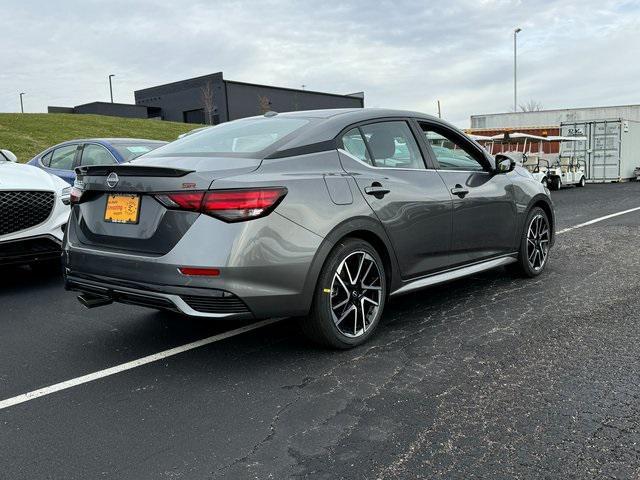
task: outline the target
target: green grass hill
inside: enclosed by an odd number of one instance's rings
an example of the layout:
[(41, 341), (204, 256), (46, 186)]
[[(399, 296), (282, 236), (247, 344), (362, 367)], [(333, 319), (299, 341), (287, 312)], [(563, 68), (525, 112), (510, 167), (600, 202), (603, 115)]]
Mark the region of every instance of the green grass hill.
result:
[(101, 138), (124, 137), (167, 140), (175, 140), (179, 134), (198, 127), (199, 125), (143, 119), (131, 119), (98, 115), (78, 114), (26, 114), (0, 113), (0, 148), (11, 150), (18, 158), (19, 162), (26, 162), (42, 151), (51, 146), (64, 141), (81, 138)]

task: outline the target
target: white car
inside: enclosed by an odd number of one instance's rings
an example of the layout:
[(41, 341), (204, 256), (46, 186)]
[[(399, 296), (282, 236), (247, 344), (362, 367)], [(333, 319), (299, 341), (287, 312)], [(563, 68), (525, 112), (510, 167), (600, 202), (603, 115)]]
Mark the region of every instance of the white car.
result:
[(17, 264), (27, 264), (38, 265), (59, 264), (61, 255), (61, 244), (70, 212), (69, 199), (71, 187), (61, 179), (33, 166), (18, 163), (15, 155), (7, 150), (0, 150), (0, 265)]

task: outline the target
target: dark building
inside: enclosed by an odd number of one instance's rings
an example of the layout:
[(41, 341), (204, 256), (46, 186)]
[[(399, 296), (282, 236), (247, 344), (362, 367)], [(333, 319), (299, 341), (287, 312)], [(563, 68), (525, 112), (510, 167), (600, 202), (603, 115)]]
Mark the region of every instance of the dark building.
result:
[(92, 114), (132, 118), (153, 118), (149, 108), (140, 105), (116, 103), (104, 102), (93, 102), (73, 107), (62, 107), (48, 106), (48, 113), (63, 113)]
[(134, 92), (136, 105), (147, 107), (164, 120), (179, 122), (215, 124), (240, 118), (262, 114), (270, 110), (279, 112), (335, 108), (362, 108), (364, 104), (364, 93), (344, 95), (261, 85), (225, 80), (221, 72), (208, 75), (139, 90)]

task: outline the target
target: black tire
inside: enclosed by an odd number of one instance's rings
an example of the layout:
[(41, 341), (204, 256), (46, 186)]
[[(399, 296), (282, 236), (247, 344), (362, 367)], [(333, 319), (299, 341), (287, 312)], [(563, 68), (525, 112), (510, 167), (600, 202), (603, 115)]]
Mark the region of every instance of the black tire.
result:
[(555, 191), (560, 190), (562, 183), (560, 177), (553, 177), (549, 183), (550, 190), (554, 190)]
[[(520, 276), (532, 278), (541, 274), (544, 270), (548, 262), (550, 234), (551, 230), (548, 216), (542, 208), (538, 207), (534, 207), (527, 216), (521, 237), (517, 263), (510, 265), (510, 270)], [(548, 230), (546, 249), (546, 254), (540, 268), (535, 268), (529, 260), (529, 246), (528, 233), (534, 219), (539, 218), (541, 215)]]
[(577, 186), (580, 187), (584, 187), (586, 183), (585, 177), (583, 176), (582, 176)]
[[(366, 342), (376, 330), (384, 309), (387, 295), (387, 284), (383, 261), (377, 251), (366, 241), (355, 238), (347, 238), (340, 241), (330, 253), (320, 273), (313, 299), (310, 315), (301, 321), (302, 332), (312, 341), (323, 346), (338, 349), (348, 349)], [(370, 269), (361, 279), (356, 273), (355, 294), (346, 287), (353, 287), (348, 281), (344, 288), (334, 278), (343, 262), (347, 262), (347, 267), (341, 267), (345, 272), (349, 272), (349, 262), (359, 263), (360, 254), (364, 259), (360, 270), (363, 274), (370, 262), (376, 267), (378, 280), (374, 280), (376, 274)], [(356, 308), (355, 315), (344, 318), (343, 323), (336, 323), (337, 316), (332, 308), (332, 301), (336, 306), (342, 302), (340, 295), (346, 299), (345, 308)], [(358, 313), (365, 311), (369, 313), (359, 313), (364, 319), (362, 332), (358, 329), (358, 336), (350, 336), (342, 331), (354, 325), (354, 331), (358, 326)], [(362, 295), (358, 296), (359, 284), (365, 285), (365, 277), (372, 287), (379, 284), (380, 290), (362, 290)], [(367, 308), (362, 298), (367, 295), (378, 302), (377, 308), (367, 302)], [(338, 307), (339, 314), (344, 312), (343, 307)], [(348, 280), (348, 276), (341, 272), (340, 277), (345, 275)], [(370, 314), (370, 320), (366, 315)]]

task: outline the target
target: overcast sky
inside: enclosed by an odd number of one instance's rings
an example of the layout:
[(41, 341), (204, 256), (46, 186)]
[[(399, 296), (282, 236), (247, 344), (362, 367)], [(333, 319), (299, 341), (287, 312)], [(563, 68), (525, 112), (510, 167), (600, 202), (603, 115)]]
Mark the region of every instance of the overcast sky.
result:
[(146, 0), (130, 1), (0, 0), (3, 23), (0, 44), (0, 112), (20, 111), (18, 93), (24, 91), (26, 112), (44, 112), (47, 105), (70, 106), (109, 98), (107, 75), (114, 72), (114, 101), (133, 103), (133, 90), (223, 70), (226, 79), (258, 83), (338, 93), (365, 92), (365, 106), (393, 107), (436, 113), (436, 99), (441, 99), (444, 118), (466, 128), (471, 114), (509, 111), (513, 106), (513, 27), (522, 27), (518, 42), (519, 99), (523, 102), (533, 99), (550, 108), (640, 103), (640, 1), (581, 0), (569, 1), (452, 0), (448, 1), (364, 1), (332, 0), (298, 1), (270, 0), (237, 2)]

